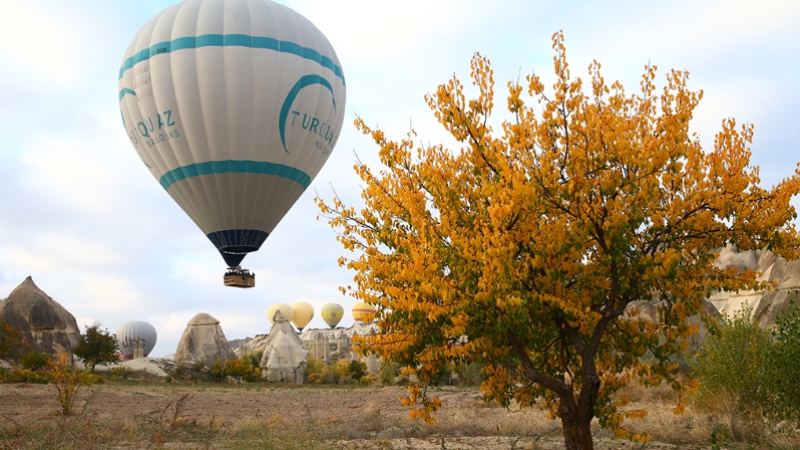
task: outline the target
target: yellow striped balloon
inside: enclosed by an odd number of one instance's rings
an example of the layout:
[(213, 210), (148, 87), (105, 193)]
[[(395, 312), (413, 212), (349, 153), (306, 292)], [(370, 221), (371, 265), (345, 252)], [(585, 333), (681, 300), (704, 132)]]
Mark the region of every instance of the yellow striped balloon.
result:
[(368, 323), (369, 319), (376, 311), (374, 307), (364, 302), (357, 302), (354, 306), (352, 310), (352, 314), (354, 318), (357, 323)]

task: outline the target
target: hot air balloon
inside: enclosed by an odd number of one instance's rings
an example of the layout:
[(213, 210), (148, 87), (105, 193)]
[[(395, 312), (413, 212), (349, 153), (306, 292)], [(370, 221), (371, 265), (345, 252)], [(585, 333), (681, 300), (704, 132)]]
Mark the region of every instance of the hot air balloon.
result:
[(343, 317), (344, 310), (342, 306), (336, 303), (328, 303), (322, 307), (321, 312), (321, 316), (326, 323), (332, 329), (336, 327)]
[(130, 321), (124, 323), (117, 328), (116, 333), (116, 337), (119, 350), (124, 360), (133, 360), (137, 339), (143, 347), (143, 356), (147, 357), (153, 349), (157, 340), (157, 333), (155, 327), (149, 323), (144, 321)]
[(354, 318), (357, 323), (366, 323), (367, 317), (375, 313), (375, 308), (367, 303), (359, 301), (353, 306), (352, 310), (352, 314)]
[(295, 313), (293, 307), (285, 303), (277, 303), (270, 306), (267, 311), (267, 316), (270, 322), (270, 323), (274, 323), (274, 316), (277, 311), (280, 311), (281, 313), (287, 320), (292, 321)]
[(323, 34), (307, 19), (287, 7), (268, 0), (186, 0), (165, 9), (141, 27), (125, 53), (119, 72), (119, 99), (123, 125), (130, 141), (150, 173), (213, 243), (229, 267), (224, 278), (226, 286), (254, 287), (254, 275), (239, 266), (246, 254), (257, 251), (321, 169), (337, 142), (344, 118), (346, 93), (343, 71), (335, 51)]
[(314, 309), (312, 305), (306, 302), (297, 302), (290, 304), (294, 311), (294, 315), (292, 319), (292, 323), (297, 327), (298, 331), (302, 331), (305, 326), (310, 322), (314, 315)]

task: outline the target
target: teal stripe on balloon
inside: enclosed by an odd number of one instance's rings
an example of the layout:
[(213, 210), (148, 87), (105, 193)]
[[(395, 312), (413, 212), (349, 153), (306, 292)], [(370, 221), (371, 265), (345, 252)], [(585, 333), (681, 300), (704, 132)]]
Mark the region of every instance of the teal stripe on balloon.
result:
[(298, 169), (280, 164), (243, 160), (227, 160), (223, 161), (212, 161), (187, 165), (171, 170), (163, 175), (159, 181), (164, 189), (168, 190), (170, 186), (185, 179), (203, 175), (234, 173), (246, 173), (279, 176), (299, 183), (305, 189), (311, 184), (311, 178), (304, 172)]
[(330, 70), (345, 83), (342, 68), (334, 64), (332, 58), (321, 54), (315, 50), (290, 41), (283, 41), (268, 37), (260, 36), (252, 36), (240, 34), (209, 34), (195, 37), (182, 37), (166, 42), (161, 42), (137, 52), (131, 57), (126, 59), (119, 70), (119, 78), (121, 79), (125, 72), (137, 64), (159, 54), (168, 53), (179, 50), (215, 46), (239, 46), (272, 50), (284, 53), (290, 53), (316, 62)]
[[(135, 96), (136, 96), (136, 94), (134, 90), (128, 88), (124, 88), (120, 91), (119, 96), (120, 102), (124, 96), (124, 95), (129, 94)], [(123, 117), (123, 123), (124, 121), (124, 115)]]

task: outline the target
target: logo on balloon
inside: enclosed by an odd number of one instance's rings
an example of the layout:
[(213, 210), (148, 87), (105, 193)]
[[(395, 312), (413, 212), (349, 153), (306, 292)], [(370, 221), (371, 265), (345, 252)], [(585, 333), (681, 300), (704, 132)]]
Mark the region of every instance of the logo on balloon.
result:
[[(140, 138), (149, 149), (161, 142), (180, 137), (181, 133), (176, 127), (176, 123), (171, 110), (166, 110), (159, 113), (155, 114), (155, 119), (151, 116), (146, 117), (137, 123), (128, 132), (129, 139), (135, 148), (139, 148)], [(125, 122), (123, 113), (123, 124)]]
[(291, 89), (283, 103), (279, 116), (279, 130), (284, 152), (289, 153), (286, 144), (286, 126), (300, 126), (304, 130), (317, 136), (315, 146), (325, 154), (329, 153), (338, 137), (334, 130), (335, 125), (310, 113), (292, 110), (292, 105), (302, 89), (314, 85), (321, 85), (331, 93), (334, 111), (337, 107), (333, 95), (333, 88), (328, 80), (318, 75), (312, 74), (301, 77)]

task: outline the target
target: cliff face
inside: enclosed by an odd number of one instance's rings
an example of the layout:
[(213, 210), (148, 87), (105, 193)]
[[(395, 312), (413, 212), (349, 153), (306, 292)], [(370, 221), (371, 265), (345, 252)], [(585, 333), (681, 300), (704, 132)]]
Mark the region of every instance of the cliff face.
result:
[(0, 314), (4, 321), (20, 331), (30, 345), (30, 350), (48, 354), (54, 356), (61, 352), (65, 351), (71, 354), (73, 349), (80, 339), (80, 331), (73, 315), (39, 288), (29, 276), (16, 288), (11, 292), (6, 300), (0, 304)]
[(761, 273), (760, 280), (768, 281), (774, 285), (766, 290), (754, 291), (726, 292), (715, 292), (709, 300), (723, 314), (732, 315), (746, 307), (751, 308), (751, 313), (759, 322), (761, 328), (769, 328), (775, 324), (775, 320), (779, 312), (789, 307), (791, 301), (800, 302), (800, 260), (791, 262), (777, 256), (768, 250), (738, 252), (730, 246), (722, 249), (715, 264), (719, 267), (737, 267), (740, 272), (748, 270), (755, 270)]

